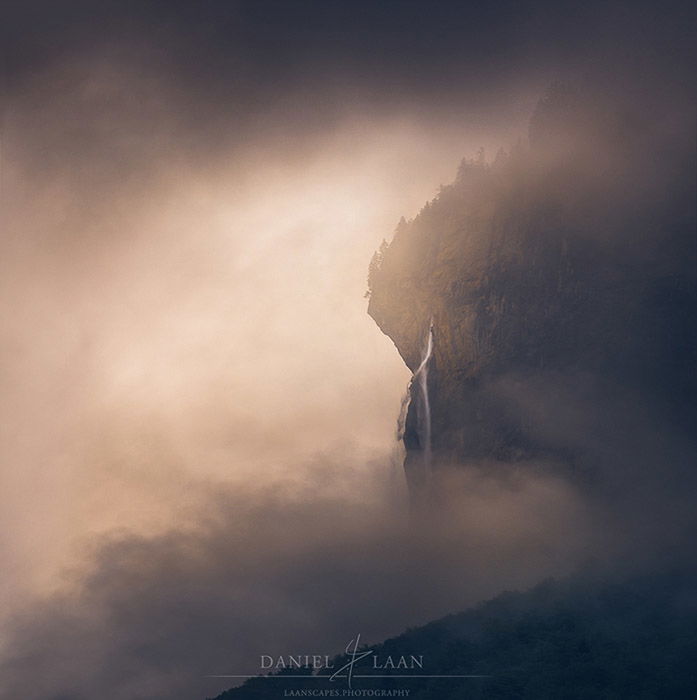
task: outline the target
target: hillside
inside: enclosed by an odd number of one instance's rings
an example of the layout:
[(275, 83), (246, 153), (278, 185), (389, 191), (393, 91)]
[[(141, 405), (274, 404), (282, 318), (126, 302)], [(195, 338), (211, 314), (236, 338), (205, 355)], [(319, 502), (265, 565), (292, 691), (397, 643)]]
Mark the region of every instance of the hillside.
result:
[[(419, 655), (423, 656), (423, 670), (373, 670), (370, 656), (357, 664), (354, 674), (422, 674), (440, 675), (483, 674), (486, 678), (448, 679), (353, 679), (353, 690), (409, 689), (409, 697), (421, 700), (476, 699), (535, 700), (582, 699), (605, 700), (670, 698), (674, 700), (692, 698), (697, 687), (697, 589), (686, 577), (671, 575), (611, 584), (578, 577), (564, 581), (546, 581), (526, 593), (505, 593), (466, 612), (455, 614), (369, 647), (382, 665), (388, 656), (394, 660)], [(292, 678), (293, 673), (248, 680), (244, 685), (221, 694), (214, 700), (261, 700), (300, 690), (344, 692), (346, 679), (328, 680), (324, 678), (310, 679)], [(346, 656), (333, 659), (337, 669), (347, 662)]]

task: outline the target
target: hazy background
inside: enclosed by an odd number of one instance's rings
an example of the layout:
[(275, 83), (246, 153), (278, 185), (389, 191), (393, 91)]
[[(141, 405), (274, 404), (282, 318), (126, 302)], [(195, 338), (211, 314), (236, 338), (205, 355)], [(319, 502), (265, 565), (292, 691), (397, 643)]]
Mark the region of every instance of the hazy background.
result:
[(366, 274), (371, 255), (403, 215), (410, 217), (453, 176), (461, 158), (484, 147), (489, 154), (526, 136), (527, 120), (543, 88), (555, 78), (577, 76), (601, 60), (627, 60), (627, 49), (645, 41), (647, 56), (680, 51), (690, 33), (653, 4), (567, 6), (488, 3), (486, 7), (387, 1), (372, 3), (324, 2), (10, 3), (4, 12), (0, 272), (2, 327), (2, 474), (0, 524), (6, 698), (204, 698), (232, 683), (204, 678), (207, 673), (256, 673), (259, 653), (333, 653), (359, 632), (372, 641), (510, 587), (569, 570), (593, 555), (592, 510), (563, 481), (543, 476), (503, 482), (471, 474), (461, 508), (435, 533), (408, 530), (400, 458), (394, 439), (396, 416), (409, 374), (394, 348), (365, 313)]

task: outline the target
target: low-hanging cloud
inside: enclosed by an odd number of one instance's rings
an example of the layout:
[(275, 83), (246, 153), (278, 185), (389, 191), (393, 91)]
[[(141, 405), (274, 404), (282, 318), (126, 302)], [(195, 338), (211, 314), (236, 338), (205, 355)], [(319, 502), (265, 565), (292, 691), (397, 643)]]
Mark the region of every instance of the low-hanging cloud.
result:
[[(450, 495), (430, 522), (407, 522), (406, 494), (393, 427), (408, 374), (394, 348), (365, 314), (366, 262), (402, 215), (414, 214), (454, 172), (461, 156), (515, 142), (550, 71), (535, 61), (528, 73), (496, 83), (491, 71), (472, 76), (489, 61), (490, 49), (464, 73), (462, 91), (416, 76), (402, 84), (393, 109), (377, 83), (360, 92), (352, 79), (317, 94), (318, 73), (280, 89), (281, 78), (259, 87), (259, 72), (243, 70), (244, 51), (230, 50), (223, 70), (204, 88), (194, 67), (179, 81), (156, 50), (109, 41), (107, 50), (64, 55), (32, 72), (30, 61), (8, 95), (3, 131), (3, 209), (11, 227), (1, 244), (4, 329), (2, 418), (5, 427), (2, 543), (7, 574), (1, 590), (5, 604), (1, 697), (91, 699), (188, 698), (214, 695), (231, 682), (206, 678), (209, 674), (256, 673), (259, 654), (336, 653), (357, 633), (372, 641), (500, 592), (571, 571), (587, 562), (616, 573), (660, 556), (666, 545), (684, 555), (690, 500), (674, 497), (685, 489), (692, 448), (673, 432), (670, 415), (644, 415), (631, 401), (575, 376), (505, 376), (488, 389), (513, 414), (530, 416), (531, 431), (549, 443), (576, 448), (588, 432), (605, 430), (599, 408), (627, 417), (591, 457), (617, 476), (598, 491), (554, 461), (518, 465), (483, 463), (443, 473)], [(660, 459), (671, 463), (658, 483), (649, 465)], [(462, 104), (479, 93), (483, 100), (469, 111)], [(648, 507), (661, 527), (645, 524)], [(630, 457), (614, 472), (617, 452)], [(569, 413), (556, 413), (561, 392)]]
[[(267, 604), (286, 575), (301, 589), (336, 529), (350, 569), (356, 570), (359, 542), (374, 540), (366, 559), (373, 560), (385, 547), (383, 506), (396, 500), (404, 513), (401, 475), (392, 456), (395, 410), (409, 374), (390, 344), (365, 314), (366, 260), (403, 211), (415, 210), (454, 169), (460, 151), (474, 148), (458, 129), (442, 130), (426, 149), (412, 146), (435, 124), (353, 110), (324, 130), (281, 129), (222, 142), (219, 154), (201, 147), (166, 81), (109, 58), (91, 62), (70, 60), (32, 78), (9, 101), (4, 124), (3, 206), (12, 230), (2, 241), (5, 386), (1, 410), (5, 427), (3, 509), (4, 609), (29, 610), (7, 624), (4, 641), (9, 662), (3, 693), (26, 692), (27, 662), (47, 681), (30, 692), (93, 696), (96, 687), (113, 684), (114, 697), (186, 696), (216, 664), (190, 668), (182, 653), (180, 672), (153, 680), (138, 661), (137, 681), (116, 659), (141, 633), (130, 627), (170, 584), (180, 602), (196, 588), (221, 589), (213, 598), (236, 610), (228, 625), (230, 663), (247, 659), (250, 651), (271, 642), (285, 623), (261, 624), (274, 616), (244, 602), (277, 559), (282, 570), (270, 581)], [(304, 638), (337, 643), (318, 613)], [(58, 637), (77, 665), (65, 673), (54, 665)], [(398, 599), (374, 633), (397, 628)], [(276, 609), (293, 609), (295, 596), (279, 589)], [(121, 619), (119, 597), (144, 607)], [(391, 473), (391, 489), (373, 488), (375, 474)], [(206, 583), (218, 549), (220, 580)], [(122, 642), (104, 632), (118, 617)], [(127, 583), (143, 579), (147, 591), (127, 593)], [(235, 583), (224, 577), (246, 569), (255, 574)], [(272, 541), (285, 531), (290, 539), (281, 551)], [(347, 509), (348, 528), (331, 509)], [(203, 616), (220, 619), (215, 601)], [(155, 629), (164, 622), (143, 620), (143, 627)], [(369, 530), (361, 501), (369, 500)], [(351, 483), (335, 479), (342, 469)]]
[(251, 489), (219, 483), (198, 483), (198, 506), (179, 525), (154, 536), (120, 533), (99, 537), (65, 589), (18, 615), (4, 674), (4, 692), (8, 698), (20, 692), (27, 698), (89, 698), (101, 693), (111, 698), (203, 697), (220, 691), (232, 681), (206, 678), (207, 674), (257, 674), (260, 654), (335, 653), (357, 632), (370, 641), (471, 603), (504, 587), (530, 586), (541, 574), (566, 574), (583, 557), (586, 544), (579, 530), (584, 519), (584, 507), (564, 481), (548, 477), (512, 479), (506, 484), (485, 474), (467, 476), (460, 492), (464, 494), (438, 522), (406, 527), (401, 483), (385, 467), (368, 475), (341, 455), (324, 455), (311, 464), (285, 464), (304, 475), (300, 484), (285, 480)]

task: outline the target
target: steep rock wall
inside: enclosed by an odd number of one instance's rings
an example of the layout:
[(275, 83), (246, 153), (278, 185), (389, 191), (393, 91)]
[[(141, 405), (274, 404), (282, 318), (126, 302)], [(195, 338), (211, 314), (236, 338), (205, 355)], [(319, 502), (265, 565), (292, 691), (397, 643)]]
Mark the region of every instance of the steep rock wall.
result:
[[(389, 246), (385, 244), (370, 263), (368, 313), (392, 340), (412, 373), (421, 361), (424, 340), (432, 319), (434, 347), (429, 376), (432, 423), (433, 469), (476, 464), (551, 464), (586, 477), (608, 464), (610, 450), (584, 448), (598, 425), (617, 424), (619, 431), (627, 430), (619, 403), (637, 401), (670, 412), (687, 427), (694, 424), (696, 313), (694, 205), (691, 193), (691, 153), (681, 159), (663, 143), (636, 129), (628, 133), (610, 110), (599, 123), (583, 110), (569, 110), (569, 92), (546, 97), (535, 116), (530, 148), (519, 148), (487, 165), (482, 158), (463, 163), (453, 184), (444, 188), (412, 221), (401, 221)], [(418, 386), (414, 383), (404, 436), (407, 472), (413, 491), (428, 478), (417, 467), (423, 460), (423, 430), (419, 430)], [(572, 129), (568, 123), (569, 111), (576, 115)], [(657, 157), (665, 160), (657, 170)]]

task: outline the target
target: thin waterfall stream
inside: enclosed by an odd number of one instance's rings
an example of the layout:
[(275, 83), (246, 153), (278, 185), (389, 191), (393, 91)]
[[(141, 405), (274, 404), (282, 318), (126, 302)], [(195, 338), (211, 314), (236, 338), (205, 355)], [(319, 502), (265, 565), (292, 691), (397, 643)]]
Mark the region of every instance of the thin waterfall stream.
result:
[(420, 404), (422, 405), (417, 404), (417, 413), (419, 420), (420, 436), (423, 447), (424, 465), (424, 471), (427, 478), (431, 475), (431, 459), (432, 455), (431, 436), (431, 415), (428, 382), (428, 375), (429, 363), (432, 356), (433, 348), (433, 322), (431, 319), (425, 345), (422, 355), (422, 361), (412, 377), (412, 382), (417, 379), (420, 390)]
[[(405, 435), (407, 415), (413, 399), (415, 402), (417, 429), (419, 444), (423, 451), (422, 478), (428, 480), (431, 474), (432, 450), (432, 436), (431, 413), (428, 380), (429, 365), (433, 352), (433, 321), (431, 320), (426, 338), (422, 348), (421, 361), (417, 369), (413, 373), (403, 397), (397, 422), (396, 439), (400, 444), (403, 440)], [(415, 381), (419, 391), (414, 392)]]

